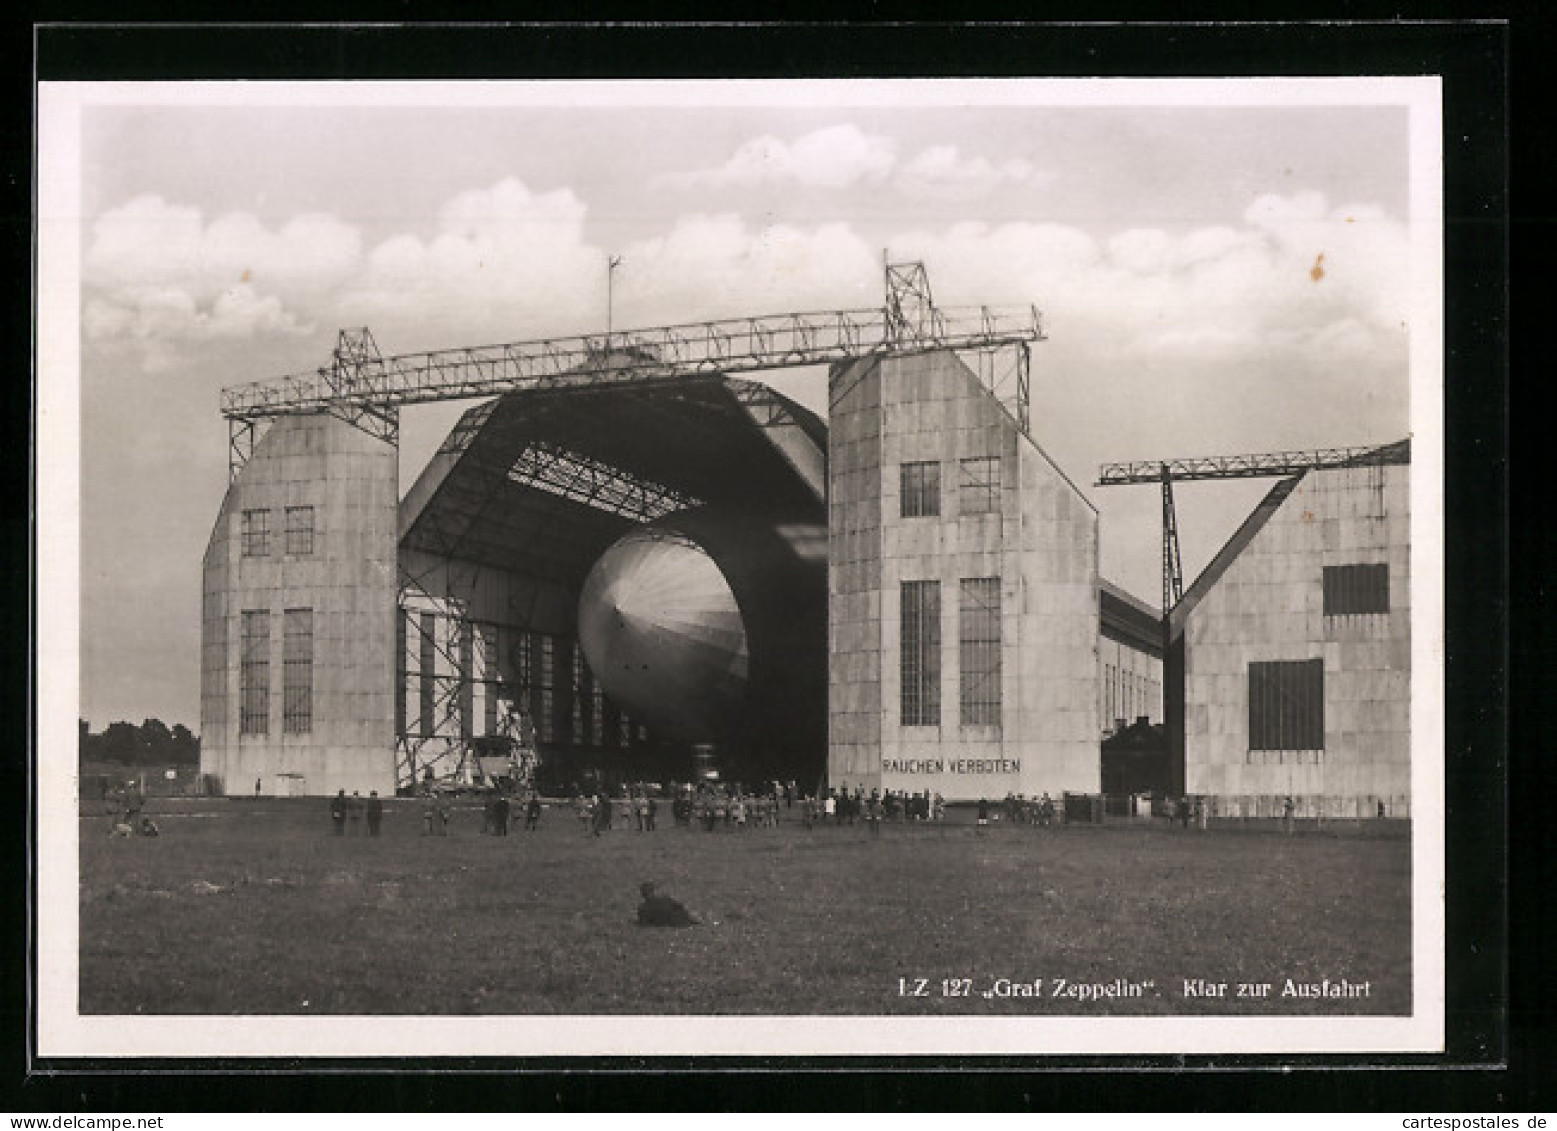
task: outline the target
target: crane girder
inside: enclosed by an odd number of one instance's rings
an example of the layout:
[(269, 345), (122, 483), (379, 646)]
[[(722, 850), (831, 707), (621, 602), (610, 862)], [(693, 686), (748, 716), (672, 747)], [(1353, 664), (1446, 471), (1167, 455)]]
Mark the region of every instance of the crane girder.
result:
[[(626, 331), (605, 336), (539, 340), (384, 357), (337, 349), (334, 364), (305, 373), (223, 389), (220, 412), (231, 419), (248, 420), (356, 406), (391, 407), (504, 393), (522, 388), (680, 379), (703, 374), (726, 374), (830, 363), (873, 354), (897, 355), (945, 349), (983, 351), (1044, 339), (1035, 309), (1012, 312), (980, 308), (972, 312), (937, 311), (936, 334), (903, 333), (900, 324), (881, 309), (786, 314)], [(343, 334), (343, 341), (372, 341), (363, 330)]]

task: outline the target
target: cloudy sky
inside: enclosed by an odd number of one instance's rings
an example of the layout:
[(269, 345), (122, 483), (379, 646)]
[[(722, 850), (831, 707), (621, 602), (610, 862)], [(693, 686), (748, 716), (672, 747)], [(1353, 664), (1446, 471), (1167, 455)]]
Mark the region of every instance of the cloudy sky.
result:
[[(1102, 509), (1104, 574), (1154, 603), (1160, 598), (1159, 500), (1154, 488), (1091, 489), (1100, 461), (1389, 442), (1407, 434), (1412, 174), (1407, 110), (1399, 105), (1241, 105), (1232, 98), (1179, 107), (1146, 96), (1110, 105), (1050, 105), (1036, 86), (974, 99), (966, 87), (821, 89), (778, 84), (737, 100), (591, 87), (591, 98), (516, 96), (433, 107), (353, 94), (345, 104), (159, 90), (83, 109), (80, 119), (81, 712), (97, 729), (117, 718), (197, 724), (200, 561), (226, 482), (226, 428), (216, 409), (221, 387), (311, 369), (327, 360), (339, 327), (369, 325), (385, 354), (597, 331), (606, 322), (606, 258), (614, 254), (617, 329), (757, 313), (879, 306), (882, 255), (925, 261), (940, 305), (1037, 304), (1050, 337), (1033, 351), (1033, 435)], [(1178, 491), (1186, 575), (1192, 579), (1268, 484), (1187, 484)], [(407, 488), (460, 406), (437, 405), (405, 412), (401, 486)], [(775, 373), (774, 385), (825, 412), (825, 373)]]

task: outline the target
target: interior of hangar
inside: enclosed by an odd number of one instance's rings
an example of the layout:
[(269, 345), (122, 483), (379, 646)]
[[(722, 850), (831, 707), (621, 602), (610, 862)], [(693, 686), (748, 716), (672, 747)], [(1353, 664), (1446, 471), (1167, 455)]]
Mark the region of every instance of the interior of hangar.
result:
[(396, 774), (399, 783), (448, 778), (483, 738), (543, 751), (542, 783), (686, 778), (694, 750), (712, 755), (721, 773), (749, 780), (814, 780), (825, 761), (825, 427), (815, 415), (764, 386), (722, 375), (667, 381), (550, 388), (510, 394), (471, 408), (451, 433), (399, 506)]

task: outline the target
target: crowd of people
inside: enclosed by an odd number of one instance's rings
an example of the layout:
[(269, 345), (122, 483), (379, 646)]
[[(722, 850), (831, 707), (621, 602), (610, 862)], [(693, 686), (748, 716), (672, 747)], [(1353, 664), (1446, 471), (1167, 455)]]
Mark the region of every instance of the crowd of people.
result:
[(361, 835), (365, 818), (368, 836), (380, 836), (384, 811), (383, 803), (376, 790), (370, 792), (370, 796), (364, 801), (359, 792), (354, 791), (350, 798), (342, 788), (331, 800), (330, 811), (334, 835), (352, 835)]
[(626, 828), (635, 823), (639, 832), (651, 832), (656, 829), (661, 802), (654, 792), (645, 789), (625, 792), (623, 796), (613, 798), (606, 792), (587, 794), (576, 791), (571, 802), (571, 807), (584, 832), (598, 836), (618, 826)]
[[(667, 792), (656, 786), (622, 786), (615, 796), (607, 790), (588, 792), (576, 789), (568, 805), (583, 835), (598, 836), (617, 828), (653, 833), (667, 807), (674, 827), (699, 829), (707, 832), (773, 828), (785, 820), (800, 820), (807, 827), (868, 825), (877, 833), (882, 823), (937, 822), (945, 819), (945, 801), (939, 793), (832, 788), (815, 795), (802, 794), (793, 784), (774, 781), (754, 790), (721, 783), (706, 783), (698, 786), (673, 784)], [(538, 829), (544, 807), (540, 794), (532, 788), (516, 798), (500, 791), (487, 794), (482, 801), (482, 835), (507, 836), (520, 809), (526, 832)], [(380, 836), (385, 806), (375, 790), (366, 799), (342, 789), (329, 801), (333, 834), (343, 836), (361, 835), (365, 821), (367, 836)], [(425, 836), (449, 836), (452, 812), (450, 795), (436, 790), (424, 790), (421, 797), (421, 833)]]
[(940, 794), (925, 790), (917, 793), (902, 791), (872, 789), (868, 794), (859, 785), (851, 792), (846, 786), (840, 790), (829, 789), (819, 796), (805, 799), (807, 826), (819, 824), (854, 825), (861, 821), (877, 827), (880, 823), (939, 822), (945, 818), (945, 802)]
[[(774, 781), (749, 790), (738, 784), (719, 783), (621, 786), (614, 791), (576, 789), (567, 805), (584, 835), (598, 836), (618, 828), (654, 833), (667, 809), (674, 827), (712, 832), (772, 828), (787, 820), (799, 820), (805, 828), (864, 825), (877, 834), (881, 825), (944, 822), (947, 806), (940, 793), (856, 788), (827, 788), (816, 794), (804, 794), (789, 784)], [(995, 820), (1012, 826), (1053, 827), (1066, 824), (1065, 808), (1046, 792), (1037, 797), (1008, 793), (1001, 802), (979, 799), (975, 824), (981, 830)], [(482, 797), (482, 835), (506, 836), (521, 816), (526, 832), (538, 829), (546, 806), (537, 790), (530, 787), (515, 795), (495, 790)], [(385, 808), (376, 790), (365, 799), (343, 789), (330, 799), (330, 815), (335, 836), (380, 836)], [(450, 795), (432, 788), (420, 796), (421, 833), (425, 836), (449, 836), (452, 815)], [(1215, 814), (1213, 804), (1202, 798), (1169, 799), (1161, 810), (1172, 824), (1205, 829)], [(139, 798), (126, 799), (118, 825), (142, 835), (156, 835), (154, 828), (142, 829)], [(1282, 816), (1283, 827), (1292, 828), (1293, 802), (1287, 798)]]
[[(707, 832), (773, 828), (788, 820), (800, 819), (808, 829), (820, 825), (853, 826), (863, 822), (878, 832), (881, 822), (943, 821), (946, 805), (940, 794), (856, 789), (829, 789), (818, 795), (803, 795), (791, 785), (773, 781), (756, 790), (718, 783), (674, 787), (669, 803), (673, 825)], [(576, 793), (570, 804), (584, 834), (599, 836), (615, 827), (636, 827), (638, 831), (654, 831), (663, 800), (653, 789), (627, 789), (617, 798), (605, 793)]]
[(1055, 803), (1048, 793), (1044, 792), (1040, 798), (1031, 799), (1022, 794), (1008, 794), (1004, 801), (1005, 818), (1014, 824), (1050, 827), (1064, 817), (1057, 811)]

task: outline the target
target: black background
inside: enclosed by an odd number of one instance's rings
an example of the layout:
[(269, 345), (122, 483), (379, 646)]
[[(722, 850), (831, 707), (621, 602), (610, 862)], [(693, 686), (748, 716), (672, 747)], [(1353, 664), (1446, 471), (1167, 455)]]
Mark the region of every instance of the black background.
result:
[[(1557, 1062), (1543, 941), (1552, 919), (1541, 882), (1552, 841), (1539, 720), (1510, 744), (1508, 697), (1522, 688), (1533, 704), (1549, 682), (1542, 577), (1553, 539), (1542, 507), (1516, 529), (1509, 523), (1509, 248), (1526, 255), (1546, 245), (1552, 215), (1544, 172), (1550, 22), (1535, 14), (1470, 22), (1465, 11), (1404, 24), (1384, 5), (1336, 4), (1291, 23), (1145, 23), (1162, 12), (1085, 10), (1091, 24), (886, 21), (880, 6), (831, 6), (824, 21), (753, 24), (429, 24), (451, 13), (409, 3), (332, 7), (328, 23), (274, 23), (321, 19), (320, 5), (164, 4), (126, 24), (122, 3), (39, 4), (28, 22), (6, 24), (4, 236), (17, 292), (31, 265), (34, 80), (1040, 76), (1443, 75), (1445, 91), (1447, 538), (1448, 1053), (1429, 1057), (1195, 1057), (866, 1061), (536, 1061), (47, 1063), (34, 1059), (30, 992), (31, 664), (36, 652), (8, 654), (15, 754), (0, 759), (0, 794), (11, 803), (0, 857), (13, 869), (0, 955), (1, 1108), (15, 1113), (316, 1110), (944, 1110), (948, 1109), (1536, 1111), (1554, 1095), (1544, 1070)], [(4, 306), (16, 351), (6, 402), (5, 483), (31, 483), (31, 383), (20, 380), (21, 343), (31, 342), (31, 302)], [(18, 485), (3, 530), (8, 640), (32, 640), (32, 525)], [(1528, 123), (1517, 209), (1510, 208), (1511, 103)], [(1538, 283), (1525, 293), (1537, 342), (1550, 319)], [(491, 4), (459, 6), (460, 19), (515, 17)], [(1509, 586), (1510, 544), (1528, 569), (1518, 590)], [(1510, 623), (1530, 634), (1512, 672)], [(1523, 372), (1534, 387), (1553, 367), (1545, 355)], [(1539, 403), (1527, 403), (1525, 423), (1541, 424)], [(1509, 837), (1511, 796), (1519, 835)], [(1520, 485), (1541, 483), (1539, 466)]]

